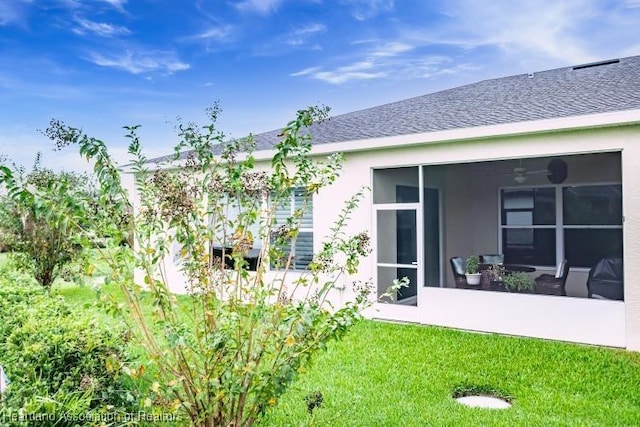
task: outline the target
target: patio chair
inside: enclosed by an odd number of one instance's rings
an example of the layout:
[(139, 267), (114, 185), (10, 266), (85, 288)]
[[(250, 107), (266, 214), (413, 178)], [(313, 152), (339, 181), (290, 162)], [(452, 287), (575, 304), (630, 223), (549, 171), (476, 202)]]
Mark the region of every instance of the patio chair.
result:
[(465, 269), (464, 262), (463, 258), (459, 257), (451, 257), (450, 262), (451, 266), (456, 285), (456, 287), (460, 287), (465, 288), (468, 286), (465, 274)]
[(588, 298), (594, 298), (616, 300), (624, 300), (623, 277), (623, 262), (622, 258), (611, 258), (602, 258), (590, 271), (587, 279)]
[(569, 265), (566, 259), (557, 266), (555, 275), (549, 274), (543, 274), (535, 278), (536, 286), (536, 293), (540, 294), (566, 296), (566, 289), (565, 291), (566, 282), (569, 272)]
[(481, 254), (480, 256), (479, 254), (480, 263), (483, 264), (503, 264), (504, 262), (504, 254)]

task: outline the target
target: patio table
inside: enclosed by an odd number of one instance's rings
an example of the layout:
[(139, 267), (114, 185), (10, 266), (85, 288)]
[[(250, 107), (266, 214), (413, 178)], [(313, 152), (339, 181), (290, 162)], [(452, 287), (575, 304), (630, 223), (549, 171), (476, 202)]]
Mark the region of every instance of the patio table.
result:
[(528, 273), (535, 272), (537, 268), (530, 266), (514, 264), (503, 264), (504, 267), (507, 272), (523, 272)]
[[(506, 272), (523, 272), (528, 273), (535, 272), (536, 268), (531, 266), (516, 264), (499, 264), (504, 268)], [(492, 264), (479, 264), (479, 271), (488, 270)]]

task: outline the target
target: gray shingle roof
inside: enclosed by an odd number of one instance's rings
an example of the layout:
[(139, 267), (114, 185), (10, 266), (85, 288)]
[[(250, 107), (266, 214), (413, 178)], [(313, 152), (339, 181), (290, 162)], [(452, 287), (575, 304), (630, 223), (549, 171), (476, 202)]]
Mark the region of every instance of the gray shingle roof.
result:
[[(534, 73), (533, 76), (522, 74), (508, 77), (492, 79), (336, 116), (325, 122), (314, 124), (310, 129), (314, 144), (322, 144), (454, 129), (608, 112), (640, 108), (640, 55), (617, 60), (603, 61), (599, 65), (567, 67)], [(258, 150), (272, 148), (277, 141), (280, 129), (255, 135)]]

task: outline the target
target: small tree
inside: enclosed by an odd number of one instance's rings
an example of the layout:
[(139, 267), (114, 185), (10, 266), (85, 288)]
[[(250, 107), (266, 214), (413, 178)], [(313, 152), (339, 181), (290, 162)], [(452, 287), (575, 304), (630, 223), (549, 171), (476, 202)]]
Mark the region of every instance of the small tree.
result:
[(76, 227), (91, 209), (86, 209), (91, 199), (91, 187), (89, 178), (85, 175), (65, 172), (56, 173), (51, 170), (40, 166), (40, 155), (38, 154), (32, 171), (25, 173), (24, 169), (19, 167), (0, 166), (0, 184), (4, 184), (6, 194), (0, 202), (0, 232), (4, 243), (19, 267), (30, 272), (43, 287), (49, 289), (54, 280), (59, 276), (74, 262), (82, 258), (83, 250)]
[[(106, 296), (107, 307), (122, 315), (146, 352), (152, 381), (148, 403), (154, 402), (165, 410), (179, 410), (196, 426), (247, 426), (253, 424), (279, 397), (309, 362), (311, 357), (330, 340), (342, 336), (358, 317), (362, 308), (368, 305), (369, 284), (356, 286), (353, 299), (340, 309), (332, 308), (326, 299), (338, 280), (356, 272), (360, 258), (369, 252), (369, 239), (365, 233), (347, 235), (343, 229), (364, 193), (364, 189), (347, 201), (325, 241), (303, 274), (289, 275), (293, 262), (292, 243), (296, 241), (310, 198), (334, 182), (342, 167), (342, 155), (331, 155), (322, 162), (311, 159), (311, 137), (305, 129), (316, 119), (323, 119), (328, 111), (314, 108), (299, 111), (296, 118), (283, 129), (269, 169), (257, 171), (252, 139), (228, 142), (214, 126), (219, 110), (209, 109), (211, 124), (201, 127), (179, 124), (180, 143), (176, 147), (176, 158), (151, 171), (134, 127), (127, 127), (140, 206), (135, 218), (136, 249), (133, 254), (125, 247), (104, 253), (127, 300), (124, 306)], [(129, 200), (103, 142), (54, 120), (46, 133), (60, 146), (77, 143), (81, 154), (94, 160), (102, 194), (107, 194), (120, 210), (130, 209)], [(165, 264), (170, 254), (179, 256), (189, 295), (180, 299), (171, 293)], [(301, 188), (302, 205), (287, 218), (275, 217), (276, 207)], [(262, 243), (255, 271), (250, 271), (246, 257), (254, 242)], [(141, 300), (145, 294), (153, 301), (153, 313), (146, 314)], [(134, 267), (141, 272), (143, 286), (134, 282), (131, 273)], [(140, 367), (128, 370), (135, 377), (145, 370)], [(119, 233), (113, 223), (111, 233)]]

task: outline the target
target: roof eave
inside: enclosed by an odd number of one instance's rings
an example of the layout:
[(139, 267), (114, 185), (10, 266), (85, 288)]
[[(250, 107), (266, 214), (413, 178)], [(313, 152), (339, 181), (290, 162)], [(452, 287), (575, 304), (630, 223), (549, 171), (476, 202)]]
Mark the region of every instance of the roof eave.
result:
[[(454, 142), (478, 140), (492, 138), (569, 131), (587, 129), (625, 126), (629, 125), (640, 124), (640, 109), (632, 109), (619, 111), (558, 118), (463, 128), (458, 129), (365, 139), (315, 145), (312, 149), (312, 155), (324, 155), (339, 152), (343, 153), (405, 147), (416, 145), (449, 143)], [(259, 160), (272, 159), (275, 150), (262, 150), (254, 153), (254, 159)]]
[[(312, 155), (326, 155), (338, 152), (346, 153), (415, 146), (415, 145), (436, 144), (478, 140), (493, 138), (581, 130), (599, 128), (616, 127), (640, 124), (640, 109), (632, 109), (612, 112), (510, 123), (494, 125), (480, 126), (448, 130), (347, 141), (314, 145), (312, 149)], [(274, 154), (275, 150), (261, 150), (253, 153), (254, 158), (259, 161), (271, 160)], [(170, 169), (183, 167), (184, 160), (171, 163)], [(156, 165), (151, 170), (164, 167)]]

